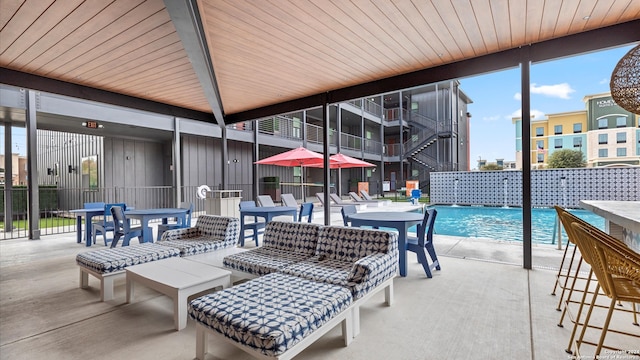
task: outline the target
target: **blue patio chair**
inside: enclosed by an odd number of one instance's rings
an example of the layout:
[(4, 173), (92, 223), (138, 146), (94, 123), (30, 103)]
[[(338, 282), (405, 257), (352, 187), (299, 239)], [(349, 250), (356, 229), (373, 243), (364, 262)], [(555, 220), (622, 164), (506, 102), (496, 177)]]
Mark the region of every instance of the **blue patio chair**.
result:
[(350, 226), (349, 214), (350, 215), (355, 214), (357, 213), (357, 209), (355, 205), (343, 205), (341, 210), (342, 218), (343, 218), (344, 226)]
[(141, 226), (133, 227), (130, 226), (130, 220), (126, 218), (124, 211), (124, 207), (118, 206), (112, 206), (110, 209), (113, 218), (114, 226), (114, 236), (111, 242), (111, 248), (116, 248), (120, 238), (123, 238), (122, 246), (128, 246), (131, 238), (136, 237), (141, 244), (143, 241), (143, 232)]
[(104, 205), (104, 212), (101, 221), (92, 223), (92, 239), (94, 244), (96, 243), (96, 239), (98, 234), (102, 234), (105, 246), (107, 246), (110, 241), (107, 237), (107, 232), (114, 232), (114, 223), (112, 217), (111, 208), (114, 206), (119, 206), (126, 210), (126, 204), (122, 203), (108, 203)]
[(308, 202), (301, 204), (301, 205), (299, 213), (298, 222), (302, 222), (303, 217), (307, 216), (307, 222), (310, 223), (312, 222), (313, 212), (313, 203), (309, 202)]
[[(417, 226), (417, 237), (407, 237), (407, 250), (416, 253), (419, 261), (422, 265), (425, 272), (428, 278), (433, 277), (431, 272), (435, 267), (436, 271), (441, 269), (433, 244), (433, 237), (434, 225), (437, 214), (437, 209), (428, 209), (426, 212), (422, 223)], [(426, 254), (428, 252), (433, 264), (429, 265)]]
[[(254, 240), (257, 247), (259, 243), (258, 238), (259, 233), (263, 233), (266, 226), (266, 222), (262, 221), (258, 221), (258, 217), (254, 216), (254, 223), (248, 223), (244, 222), (244, 217), (242, 214), (243, 220), (243, 226), (241, 229), (240, 246), (244, 246), (244, 240), (248, 237), (252, 237)], [(240, 210), (253, 208), (257, 207), (254, 201), (240, 201), (239, 206)], [(252, 230), (252, 234), (249, 236), (245, 236), (245, 230)]]
[(178, 229), (191, 227), (193, 204), (189, 202), (182, 202), (179, 208), (184, 209), (188, 209), (185, 216), (186, 220), (183, 224), (182, 219), (178, 219), (177, 223), (165, 224), (159, 224), (157, 228), (157, 242), (161, 239), (163, 233), (168, 230)]

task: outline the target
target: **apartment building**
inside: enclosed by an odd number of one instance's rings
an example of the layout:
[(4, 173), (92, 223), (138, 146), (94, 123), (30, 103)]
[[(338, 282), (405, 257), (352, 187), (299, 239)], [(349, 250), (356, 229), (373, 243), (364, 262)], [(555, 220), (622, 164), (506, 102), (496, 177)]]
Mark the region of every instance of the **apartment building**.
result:
[[(588, 167), (619, 166), (627, 166), (640, 165), (640, 129), (638, 121), (638, 116), (626, 111), (616, 104), (609, 93), (584, 96), (585, 110), (552, 114), (548, 114), (545, 119), (533, 120), (531, 124), (531, 168), (536, 169), (545, 168), (551, 155), (556, 151), (563, 149), (578, 150), (582, 152)], [(517, 168), (522, 169), (522, 125), (521, 118), (513, 118), (516, 132), (516, 158)]]

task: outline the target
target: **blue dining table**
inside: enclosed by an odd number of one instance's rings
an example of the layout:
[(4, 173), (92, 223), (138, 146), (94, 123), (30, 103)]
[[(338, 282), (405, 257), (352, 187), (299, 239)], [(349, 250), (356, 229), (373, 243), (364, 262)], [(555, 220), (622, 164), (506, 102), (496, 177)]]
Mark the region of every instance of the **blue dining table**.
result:
[(153, 235), (152, 230), (149, 226), (149, 221), (155, 219), (162, 219), (162, 223), (166, 224), (169, 218), (177, 218), (182, 219), (182, 223), (186, 222), (186, 214), (189, 209), (179, 208), (156, 208), (154, 209), (144, 209), (126, 210), (125, 215), (127, 218), (140, 220), (142, 230), (143, 242), (153, 242)]
[(276, 206), (269, 206), (267, 207), (253, 207), (246, 209), (241, 209), (240, 212), (241, 230), (241, 234), (244, 234), (244, 220), (245, 216), (256, 216), (261, 217), (265, 219), (265, 223), (269, 223), (276, 216), (287, 215), (291, 215), (293, 221), (295, 221), (298, 209), (296, 207)]
[(82, 243), (82, 221), (84, 216), (85, 228), (85, 238), (86, 246), (88, 247), (92, 245), (92, 218), (98, 216), (102, 216), (104, 213), (104, 207), (89, 208), (75, 209), (68, 211), (72, 214), (76, 215), (76, 221), (77, 243)]
[(409, 212), (362, 212), (348, 216), (351, 222), (351, 226), (355, 227), (370, 226), (376, 228), (392, 228), (398, 230), (399, 268), (400, 276), (405, 277), (408, 271), (406, 241), (408, 229), (413, 226), (421, 223), (425, 214)]

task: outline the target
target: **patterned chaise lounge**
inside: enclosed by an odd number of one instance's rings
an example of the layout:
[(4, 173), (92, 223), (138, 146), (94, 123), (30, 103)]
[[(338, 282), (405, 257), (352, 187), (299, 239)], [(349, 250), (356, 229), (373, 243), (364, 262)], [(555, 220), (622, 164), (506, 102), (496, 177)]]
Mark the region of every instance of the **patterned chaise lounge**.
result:
[(88, 288), (88, 274), (100, 279), (101, 301), (112, 300), (114, 295), (114, 280), (125, 277), (125, 267), (175, 256), (188, 256), (234, 246), (238, 243), (239, 231), (239, 219), (230, 217), (210, 215), (200, 215), (195, 227), (165, 231), (160, 242), (152, 243), (146, 243), (120, 247), (88, 251), (76, 255), (76, 262), (79, 267), (80, 275), (80, 288)]
[(240, 253), (225, 257), (223, 263), (226, 269), (230, 270), (235, 275), (242, 278), (252, 278), (272, 273), (289, 265), (304, 260), (313, 256), (316, 250), (319, 233), (322, 226), (318, 224), (310, 223), (272, 221), (267, 224), (263, 237), (263, 246)]
[(313, 257), (290, 265), (279, 270), (283, 273), (315, 281), (333, 284), (345, 287), (351, 291), (354, 301), (353, 307), (354, 336), (359, 335), (359, 306), (380, 290), (385, 290), (385, 303), (390, 306), (393, 301), (393, 279), (398, 273), (398, 242), (397, 233), (379, 230), (336, 226), (324, 226), (320, 231), (316, 252)]
[(350, 308), (352, 297), (350, 291), (344, 287), (327, 283), (313, 281), (280, 273), (271, 273), (225, 290), (200, 297), (191, 301), (188, 308), (189, 316), (196, 321), (196, 358), (203, 360), (207, 351), (208, 334), (221, 338), (258, 358), (265, 359), (290, 359), (338, 324), (342, 322), (342, 335), (346, 346), (352, 339), (352, 312)]
[[(346, 344), (359, 333), (359, 305), (384, 288), (386, 304), (391, 305), (393, 294), (393, 278), (397, 275), (398, 261), (398, 241), (396, 233), (378, 230), (333, 226), (317, 226), (314, 232), (308, 223), (274, 222), (268, 224), (265, 232), (264, 249), (254, 249), (225, 257), (224, 264), (228, 268), (249, 273), (256, 276), (267, 274), (230, 289), (193, 300), (189, 308), (190, 316), (195, 319), (197, 332), (196, 357), (202, 360), (206, 352), (207, 334), (221, 335), (233, 344), (259, 358), (291, 358), (342, 320)], [(313, 314), (319, 311), (324, 316), (325, 306), (333, 306), (332, 300), (323, 298), (320, 294), (334, 294), (339, 289), (349, 295), (350, 306), (337, 317), (325, 320), (326, 324), (315, 324)], [(298, 302), (298, 293), (302, 294), (302, 302)]]
[(76, 262), (79, 267), (80, 273), (80, 288), (88, 288), (88, 274), (92, 275), (100, 280), (100, 287), (101, 301), (108, 301), (113, 299), (114, 295), (114, 280), (125, 277), (125, 267), (181, 255), (180, 254), (180, 249), (151, 243), (145, 243), (141, 244), (136, 244), (124, 247), (99, 249), (81, 253), (76, 256)]
[(158, 244), (180, 249), (180, 256), (189, 256), (230, 247), (237, 245), (240, 231), (240, 221), (238, 218), (212, 215), (200, 215), (194, 227), (169, 230), (164, 232)]

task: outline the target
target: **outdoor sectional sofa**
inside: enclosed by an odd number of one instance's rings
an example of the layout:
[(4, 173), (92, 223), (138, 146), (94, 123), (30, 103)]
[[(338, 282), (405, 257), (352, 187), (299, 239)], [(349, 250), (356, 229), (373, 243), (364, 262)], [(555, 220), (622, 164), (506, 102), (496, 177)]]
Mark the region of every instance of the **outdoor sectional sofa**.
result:
[(196, 321), (196, 357), (203, 360), (207, 349), (207, 335), (212, 335), (221, 338), (258, 358), (290, 359), (341, 322), (345, 346), (359, 333), (359, 306), (377, 292), (384, 289), (386, 303), (391, 306), (393, 294), (393, 280), (398, 270), (398, 241), (396, 233), (378, 230), (313, 224), (272, 221), (265, 228), (262, 247), (227, 256), (223, 263), (227, 269), (244, 274), (253, 279), (228, 289), (200, 297), (191, 301), (188, 308), (189, 316)]
[(92, 275), (100, 280), (101, 301), (113, 300), (114, 294), (114, 281), (119, 278), (125, 278), (125, 267), (178, 256), (188, 256), (235, 246), (238, 242), (240, 230), (240, 222), (238, 218), (210, 215), (200, 215), (194, 227), (165, 231), (160, 241), (153, 243), (145, 243), (115, 248), (109, 248), (89, 251), (81, 253), (76, 256), (76, 262), (79, 267), (80, 275), (80, 288), (88, 288), (88, 275)]

